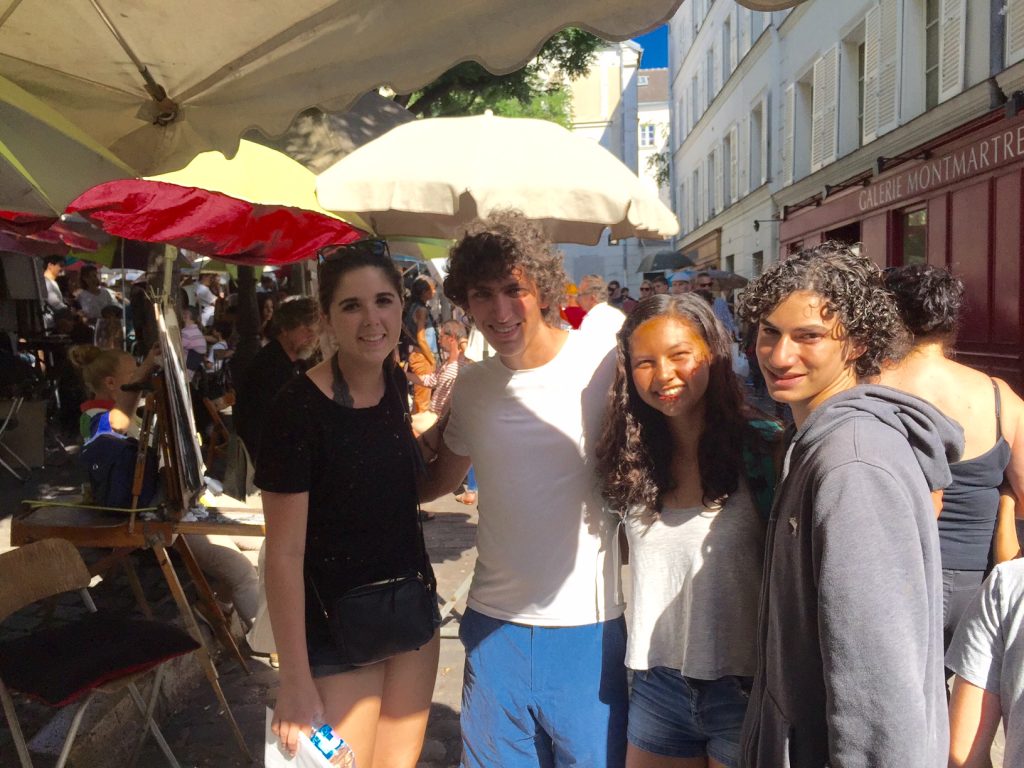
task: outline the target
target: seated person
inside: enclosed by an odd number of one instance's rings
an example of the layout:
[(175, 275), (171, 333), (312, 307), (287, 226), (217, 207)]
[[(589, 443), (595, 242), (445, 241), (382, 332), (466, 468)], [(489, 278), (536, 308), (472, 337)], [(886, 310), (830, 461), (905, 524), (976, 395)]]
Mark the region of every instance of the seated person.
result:
[(102, 349), (113, 349), (117, 350), (125, 348), (125, 341), (123, 321), (124, 312), (121, 306), (112, 304), (101, 308), (100, 317), (96, 322), (95, 337), (95, 345)]
[[(94, 346), (78, 346), (71, 350), (71, 360), (80, 370), (87, 389), (92, 396), (90, 413), (82, 415), (88, 434), (81, 453), (93, 492), (93, 503), (99, 506), (131, 508), (140, 422), (135, 414), (139, 403), (140, 390), (125, 391), (124, 386), (143, 382), (157, 367), (159, 346), (154, 348), (140, 366), (126, 351), (102, 350)], [(226, 587), (243, 626), (249, 628), (257, 613), (259, 588), (254, 565), (231, 538), (226, 536), (207, 536), (195, 534), (185, 536), (202, 570)], [(138, 507), (155, 504), (159, 491), (156, 463), (157, 451), (149, 451)]]

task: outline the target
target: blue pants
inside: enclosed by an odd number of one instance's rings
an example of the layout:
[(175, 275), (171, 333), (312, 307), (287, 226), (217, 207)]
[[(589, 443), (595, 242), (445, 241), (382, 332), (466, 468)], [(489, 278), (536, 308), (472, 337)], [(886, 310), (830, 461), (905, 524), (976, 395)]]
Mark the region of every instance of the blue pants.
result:
[(534, 627), (493, 619), (469, 609), (461, 623), (460, 636), (467, 651), (462, 704), (463, 768), (621, 768), (625, 761), (628, 695), (625, 665), (625, 624), (623, 619), (574, 627)]

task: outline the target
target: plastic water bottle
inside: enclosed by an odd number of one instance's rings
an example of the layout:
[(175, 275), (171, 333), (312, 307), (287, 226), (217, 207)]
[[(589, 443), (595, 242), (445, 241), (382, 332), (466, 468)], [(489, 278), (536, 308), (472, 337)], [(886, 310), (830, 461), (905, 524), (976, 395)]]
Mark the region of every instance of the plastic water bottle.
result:
[(318, 750), (332, 765), (341, 766), (341, 768), (356, 768), (355, 755), (353, 750), (340, 736), (336, 735), (329, 724), (323, 724), (312, 732), (310, 741)]

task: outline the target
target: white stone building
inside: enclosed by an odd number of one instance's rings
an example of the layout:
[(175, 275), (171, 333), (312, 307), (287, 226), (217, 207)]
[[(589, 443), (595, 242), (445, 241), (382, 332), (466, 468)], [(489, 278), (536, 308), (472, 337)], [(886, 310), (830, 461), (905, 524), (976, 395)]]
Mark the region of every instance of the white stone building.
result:
[[(647, 176), (654, 187), (653, 172), (647, 170), (646, 157), (667, 138), (668, 109), (666, 87), (658, 95), (656, 82), (665, 76), (654, 74), (655, 87), (651, 86), (652, 75), (641, 70), (642, 48), (633, 41), (610, 43), (600, 49), (588, 74), (569, 84), (572, 97), (573, 130), (598, 142), (641, 177)], [(632, 238), (614, 242), (606, 239), (594, 246), (563, 244), (559, 246), (566, 256), (566, 268), (570, 279), (576, 282), (586, 274), (593, 273), (628, 284), (636, 296), (640, 279), (635, 269), (646, 254), (671, 247), (671, 243), (663, 241), (642, 241)], [(639, 147), (641, 126), (653, 126), (655, 139), (653, 147), (643, 147)], [(640, 103), (641, 93), (645, 101)]]
[(690, 0), (670, 22), (673, 195), (683, 231), (675, 244), (704, 263), (752, 276), (781, 255), (831, 238), (859, 244), (882, 267), (923, 262), (950, 267), (965, 280), (968, 304), (957, 347), (971, 363), (1004, 376), (1017, 386), (1024, 384), (1024, 286), (1022, 218), (1024, 207), (1024, 0), (813, 0), (786, 12), (754, 13), (729, 0)]

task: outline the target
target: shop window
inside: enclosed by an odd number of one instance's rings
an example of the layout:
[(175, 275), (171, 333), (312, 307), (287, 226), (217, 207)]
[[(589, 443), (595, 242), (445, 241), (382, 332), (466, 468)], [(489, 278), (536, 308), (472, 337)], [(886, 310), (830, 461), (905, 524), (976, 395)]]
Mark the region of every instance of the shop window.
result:
[(755, 278), (760, 277), (763, 272), (764, 260), (764, 256), (763, 251), (757, 251), (752, 254), (751, 273), (751, 277)]
[(854, 222), (849, 224), (829, 230), (825, 234), (825, 239), (831, 241), (842, 243), (846, 245), (851, 246), (861, 241), (861, 227), (860, 222)]
[(901, 250), (899, 256), (901, 265), (923, 264), (927, 263), (927, 208), (919, 208), (909, 211), (903, 211), (899, 216)]

